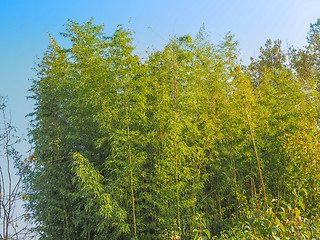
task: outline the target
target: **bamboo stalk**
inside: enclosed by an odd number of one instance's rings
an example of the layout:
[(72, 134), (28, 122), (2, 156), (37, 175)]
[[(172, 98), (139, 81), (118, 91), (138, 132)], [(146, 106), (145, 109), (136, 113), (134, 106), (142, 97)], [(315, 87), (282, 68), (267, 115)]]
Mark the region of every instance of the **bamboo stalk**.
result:
[(135, 207), (134, 189), (133, 173), (132, 170), (132, 157), (131, 150), (130, 133), (130, 129), (128, 119), (128, 114), (127, 107), (125, 108), (126, 114), (126, 118), (127, 132), (128, 142), (129, 154), (130, 168), (130, 172), (131, 190), (132, 202), (134, 226), (134, 231), (135, 235), (137, 234), (136, 225)]
[(264, 197), (265, 202), (265, 206), (268, 208), (267, 198), (266, 196), (265, 187), (263, 179), (262, 174), (260, 163), (258, 156), (256, 147), (254, 138), (251, 126), (250, 120), (248, 114), (246, 115), (250, 131), (252, 141), (254, 149), (257, 162), (258, 166), (259, 173), (262, 186)]
[[(176, 174), (176, 189), (178, 213), (178, 223), (179, 229), (181, 229), (180, 210), (180, 204), (179, 193), (179, 189), (178, 182), (179, 184), (178, 171), (178, 162), (177, 145), (177, 141), (175, 137), (175, 147), (174, 145), (175, 153), (175, 160), (176, 170), (175, 168)], [(174, 75), (174, 95), (174, 99), (175, 117), (176, 122), (177, 120), (178, 112), (177, 97), (178, 93), (177, 86), (177, 81), (175, 73)], [(175, 50), (173, 47), (173, 66), (174, 74), (176, 69), (175, 54)]]

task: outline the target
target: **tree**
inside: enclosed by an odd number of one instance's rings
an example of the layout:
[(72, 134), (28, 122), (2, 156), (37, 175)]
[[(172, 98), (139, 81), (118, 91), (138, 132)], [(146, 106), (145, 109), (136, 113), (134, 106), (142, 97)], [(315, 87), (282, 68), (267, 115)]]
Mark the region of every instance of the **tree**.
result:
[[(296, 180), (305, 186), (315, 199), (318, 195), (318, 177), (309, 185), (308, 180), (317, 171), (318, 95), (311, 82), (307, 89), (299, 67), (305, 69), (298, 60), (289, 62), (287, 54), (281, 49), (281, 42), (268, 40), (259, 57), (246, 67), (239, 64), (237, 45), (232, 35), (227, 35), (223, 41), (216, 45), (209, 42), (202, 28), (197, 37), (184, 36), (172, 38), (163, 50), (153, 51), (144, 62), (134, 52), (132, 32), (120, 26), (112, 36), (106, 37), (103, 33), (103, 26), (95, 25), (92, 20), (82, 24), (69, 21), (63, 34), (71, 43), (71, 48), (63, 48), (50, 36), (50, 45), (37, 67), (38, 78), (34, 80), (31, 90), (36, 106), (31, 134), (34, 145), (35, 166), (26, 170), (25, 185), (30, 198), (28, 206), (32, 211), (32, 216), (42, 239), (147, 239), (194, 238), (194, 231), (203, 236), (204, 225), (217, 235), (234, 223), (238, 224), (249, 219), (252, 208), (258, 212), (273, 206), (272, 199), (278, 199), (277, 212), (282, 206), (279, 201), (290, 202), (290, 193), (295, 187)], [(312, 206), (305, 211), (311, 214), (316, 211), (317, 200), (311, 200)]]
[(22, 156), (16, 151), (15, 147), (22, 139), (16, 135), (16, 129), (7, 118), (6, 113), (6, 99), (0, 96), (1, 125), (0, 126), (0, 158), (1, 162), (0, 169), (0, 227), (1, 225), (0, 236), (1, 239), (18, 239), (30, 237), (34, 235), (29, 227), (29, 214), (27, 210), (23, 213), (19, 208), (27, 198), (22, 188), (22, 181), (25, 172), (32, 162), (32, 158), (30, 157), (22, 161)]

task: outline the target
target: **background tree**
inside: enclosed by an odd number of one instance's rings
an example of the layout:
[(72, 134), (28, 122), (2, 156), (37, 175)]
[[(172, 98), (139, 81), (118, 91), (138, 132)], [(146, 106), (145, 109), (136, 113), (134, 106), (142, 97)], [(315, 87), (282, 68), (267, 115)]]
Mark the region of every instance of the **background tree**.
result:
[(30, 157), (23, 160), (21, 155), (17, 152), (16, 147), (23, 140), (16, 135), (16, 129), (7, 118), (6, 105), (6, 99), (0, 95), (0, 110), (1, 114), (0, 135), (0, 159), (1, 163), (0, 168), (0, 227), (0, 239), (18, 239), (36, 236), (31, 230), (29, 224), (29, 214), (27, 209), (24, 211), (18, 208), (27, 198), (22, 188), (22, 181), (25, 171), (30, 165), (33, 159)]

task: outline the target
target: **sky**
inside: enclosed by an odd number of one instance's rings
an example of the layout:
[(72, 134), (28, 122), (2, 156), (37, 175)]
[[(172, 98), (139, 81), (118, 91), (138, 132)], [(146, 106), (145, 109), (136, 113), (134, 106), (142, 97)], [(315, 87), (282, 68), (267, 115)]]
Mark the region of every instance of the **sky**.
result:
[(33, 69), (36, 65), (37, 58), (41, 58), (48, 45), (48, 32), (63, 45), (68, 43), (58, 34), (64, 31), (64, 24), (70, 19), (79, 22), (86, 22), (93, 16), (96, 24), (104, 24), (106, 35), (112, 35), (118, 25), (121, 24), (135, 31), (135, 43), (138, 54), (143, 54), (147, 47), (161, 49), (171, 37), (189, 34), (194, 37), (204, 23), (210, 40), (214, 43), (221, 41), (227, 32), (231, 32), (239, 42), (241, 57), (244, 63), (248, 63), (250, 57), (258, 57), (259, 49), (267, 39), (279, 39), (283, 41), (284, 47), (291, 45), (302, 48), (306, 43), (306, 36), (311, 23), (315, 23), (320, 14), (320, 0), (314, 0), (176, 0), (120, 0), (114, 1), (102, 0), (0, 0), (0, 95), (8, 97), (8, 109), (13, 123), (21, 134), (26, 134), (29, 122), (25, 115), (33, 111), (34, 101), (26, 99), (32, 80), (36, 77)]

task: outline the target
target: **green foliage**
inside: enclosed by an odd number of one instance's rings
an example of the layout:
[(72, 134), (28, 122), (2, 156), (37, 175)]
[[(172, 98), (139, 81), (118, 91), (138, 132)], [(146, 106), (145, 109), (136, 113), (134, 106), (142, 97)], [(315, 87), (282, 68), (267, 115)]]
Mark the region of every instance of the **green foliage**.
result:
[[(35, 166), (28, 169), (24, 183), (30, 197), (28, 207), (33, 211), (33, 218), (43, 239), (213, 239), (218, 236), (222, 239), (289, 238), (319, 236), (319, 187), (318, 138), (319, 100), (317, 67), (315, 57), (319, 53), (313, 48), (314, 38), (304, 50), (292, 50), (287, 54), (281, 48), (281, 41), (267, 41), (259, 57), (248, 66), (241, 66), (238, 57), (237, 43), (232, 35), (228, 35), (217, 45), (208, 42), (203, 28), (196, 38), (185, 36), (172, 39), (163, 50), (153, 51), (144, 62), (134, 52), (132, 32), (119, 26), (113, 36), (105, 37), (102, 26), (95, 26), (91, 20), (83, 25), (69, 20), (63, 35), (73, 44), (67, 49), (59, 46), (52, 37), (50, 46), (37, 67), (38, 79), (34, 80), (31, 90), (36, 106), (31, 134), (35, 148)], [(308, 192), (308, 197), (300, 194), (303, 188)], [(291, 191), (298, 189), (291, 200)], [(301, 184), (296, 188), (296, 181)]]
[(74, 162), (75, 180), (78, 182), (80, 190), (84, 197), (90, 199), (86, 206), (86, 210), (90, 211), (92, 207), (98, 207), (97, 213), (104, 219), (97, 227), (97, 232), (101, 232), (104, 230), (109, 230), (113, 228), (119, 228), (116, 230), (120, 233), (124, 233), (128, 232), (128, 227), (124, 223), (126, 216), (124, 211), (117, 206), (115, 202), (111, 199), (110, 195), (106, 191), (104, 185), (104, 177), (95, 169), (93, 164), (91, 163), (80, 154), (75, 152), (73, 155)]
[[(292, 201), (293, 205), (287, 203), (282, 200), (280, 204), (276, 198), (270, 204), (270, 208), (258, 211), (250, 211), (246, 214), (247, 218), (243, 224), (234, 227), (222, 233), (220, 237), (215, 236), (213, 239), (273, 239), (277, 240), (282, 239), (317, 239), (320, 237), (319, 220), (319, 216), (315, 216), (310, 219), (304, 216), (305, 210), (305, 206), (303, 202), (304, 197), (299, 195), (299, 192), (294, 189), (292, 193)], [(298, 191), (303, 191), (305, 189), (301, 189)]]

